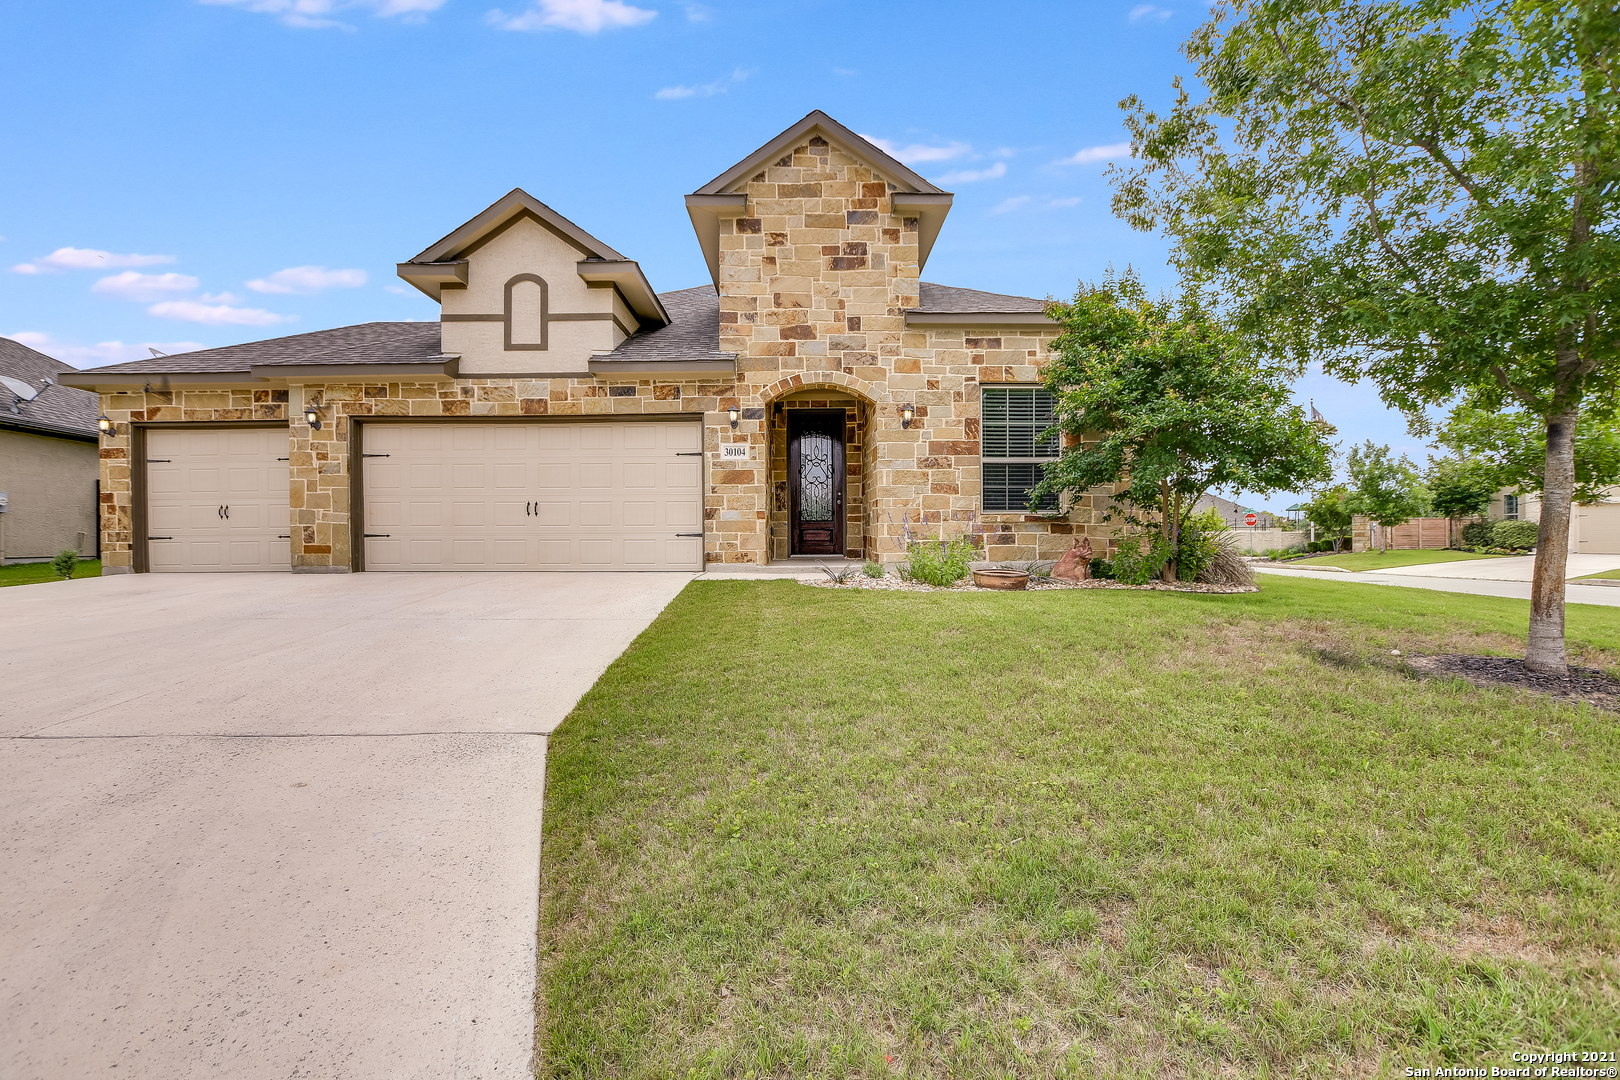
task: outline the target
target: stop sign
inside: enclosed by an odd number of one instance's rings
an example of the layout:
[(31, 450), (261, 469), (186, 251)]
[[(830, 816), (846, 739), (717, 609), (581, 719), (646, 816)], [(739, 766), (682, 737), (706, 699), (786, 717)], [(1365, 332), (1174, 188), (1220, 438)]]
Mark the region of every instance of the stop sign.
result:
[(1258, 516), (1254, 513), (1249, 513), (1244, 517), (1245, 525), (1250, 526), (1256, 526), (1258, 523)]

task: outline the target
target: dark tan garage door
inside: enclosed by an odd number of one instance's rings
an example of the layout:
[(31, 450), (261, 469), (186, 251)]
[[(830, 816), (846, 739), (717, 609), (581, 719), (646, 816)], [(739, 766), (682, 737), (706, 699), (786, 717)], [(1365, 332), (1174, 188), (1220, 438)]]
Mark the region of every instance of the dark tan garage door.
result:
[(701, 425), (690, 421), (485, 423), (452, 421), (414, 424), (371, 423), (363, 427), (363, 514), (366, 569), (420, 571), (519, 570), (702, 570)]

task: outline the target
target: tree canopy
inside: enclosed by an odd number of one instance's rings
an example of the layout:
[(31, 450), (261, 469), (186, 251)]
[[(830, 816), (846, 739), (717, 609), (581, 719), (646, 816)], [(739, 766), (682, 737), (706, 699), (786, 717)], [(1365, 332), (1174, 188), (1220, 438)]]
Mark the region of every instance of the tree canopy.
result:
[(1199, 497), (1216, 488), (1264, 492), (1293, 489), (1326, 479), (1330, 471), (1330, 452), (1321, 426), (1311, 424), (1290, 398), (1286, 371), (1264, 359), (1219, 325), (1191, 294), (1177, 301), (1150, 298), (1130, 273), (1081, 287), (1071, 302), (1052, 304), (1048, 313), (1065, 327), (1054, 342), (1045, 380), (1055, 397), (1056, 427), (1068, 436), (1061, 458), (1045, 467), (1044, 479), (1031, 496), (1114, 485), (1114, 499), (1138, 525), (1154, 514), (1173, 558), (1182, 527)]
[(1542, 419), (1548, 432), (1528, 662), (1533, 670), (1563, 672), (1563, 576), (1574, 469), (1571, 443), (1584, 405), (1603, 414), (1615, 411), (1620, 340), (1620, 6), (1587, 0), (1231, 0), (1184, 45), (1208, 94), (1198, 101), (1178, 84), (1174, 106), (1161, 115), (1133, 96), (1124, 102), (1137, 165), (1117, 175), (1115, 210), (1135, 226), (1169, 233), (1175, 262), (1192, 282), (1213, 287), (1238, 333), (1300, 366), (1318, 360), (1333, 374), (1374, 380), (1388, 403), (1413, 412), (1466, 393), (1487, 410), (1509, 402)]
[(1405, 454), (1396, 459), (1388, 446), (1379, 446), (1368, 440), (1359, 447), (1352, 447), (1347, 455), (1346, 464), (1351, 483), (1345, 506), (1353, 513), (1365, 515), (1382, 528), (1380, 549), (1388, 549), (1388, 529), (1425, 514), (1429, 504), (1429, 494), (1416, 467)]
[[(1461, 459), (1469, 459), (1493, 490), (1508, 489), (1523, 495), (1542, 493), (1547, 443), (1546, 426), (1540, 417), (1522, 408), (1493, 409), (1472, 404), (1458, 405), (1435, 430), (1436, 441)], [(1574, 484), (1571, 496), (1576, 503), (1600, 502), (1606, 488), (1620, 483), (1620, 432), (1612, 422), (1590, 417), (1577, 428), (1574, 438)]]

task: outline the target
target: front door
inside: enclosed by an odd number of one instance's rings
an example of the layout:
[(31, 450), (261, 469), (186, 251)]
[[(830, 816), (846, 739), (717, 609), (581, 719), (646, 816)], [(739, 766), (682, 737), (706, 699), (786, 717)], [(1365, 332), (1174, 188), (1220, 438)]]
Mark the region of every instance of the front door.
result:
[(788, 415), (788, 478), (790, 509), (791, 552), (796, 555), (844, 555), (845, 499), (844, 410), (789, 410)]

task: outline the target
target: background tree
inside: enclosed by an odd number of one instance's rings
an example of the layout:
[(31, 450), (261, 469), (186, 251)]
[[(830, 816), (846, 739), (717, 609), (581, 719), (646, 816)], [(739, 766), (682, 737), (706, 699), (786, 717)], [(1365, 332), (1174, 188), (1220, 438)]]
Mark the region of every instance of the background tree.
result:
[(1547, 435), (1526, 665), (1533, 671), (1564, 673), (1564, 575), (1575, 470), (1573, 448), (1583, 402), (1612, 412), (1616, 391), (1617, 301), (1620, 297), (1620, 5), (1592, 0), (1231, 0), (1192, 35), (1184, 49), (1210, 93), (1197, 103), (1182, 89), (1171, 111), (1160, 116), (1132, 97), (1124, 103), (1138, 166), (1120, 175), (1114, 208), (1138, 228), (1167, 230), (1183, 275), (1221, 290), (1234, 328), (1303, 364), (1315, 358), (1340, 377), (1373, 379), (1387, 402), (1412, 413), (1467, 392), (1488, 409), (1509, 402), (1542, 420)]
[(1289, 397), (1287, 376), (1279, 365), (1264, 360), (1214, 321), (1191, 294), (1178, 302), (1148, 298), (1136, 276), (1128, 274), (1079, 289), (1072, 303), (1052, 303), (1048, 314), (1065, 326), (1053, 345), (1045, 382), (1055, 396), (1056, 427), (1068, 435), (1062, 457), (1046, 466), (1043, 481), (1031, 493), (1032, 504), (1045, 494), (1114, 484), (1114, 501), (1125, 506), (1134, 524), (1147, 524), (1142, 513), (1154, 515), (1168, 559), (1165, 578), (1175, 581), (1182, 529), (1199, 498), (1213, 489), (1238, 489), (1263, 493), (1293, 489), (1328, 478), (1330, 454), (1322, 428), (1310, 423)]
[(1379, 446), (1368, 440), (1360, 447), (1352, 447), (1346, 460), (1350, 481), (1350, 492), (1344, 506), (1354, 514), (1361, 514), (1380, 526), (1380, 551), (1387, 551), (1389, 530), (1425, 513), (1428, 503), (1428, 494), (1414, 465), (1405, 455), (1395, 459), (1388, 446)]
[(1349, 532), (1352, 522), (1352, 513), (1345, 504), (1350, 491), (1343, 483), (1325, 487), (1316, 492), (1304, 508), (1304, 516), (1331, 540), (1335, 553), (1339, 550), (1340, 539)]
[[(1543, 494), (1547, 431), (1540, 417), (1525, 409), (1496, 409), (1465, 403), (1458, 406), (1433, 431), (1436, 441), (1455, 455), (1473, 460), (1489, 481), (1493, 491), (1507, 489), (1522, 494)], [(1620, 432), (1611, 419), (1590, 415), (1578, 426), (1573, 439), (1573, 503), (1600, 502), (1607, 488), (1620, 483)]]
[(1448, 518), (1448, 546), (1459, 547), (1458, 522), (1460, 518), (1482, 516), (1488, 513), (1491, 500), (1499, 487), (1486, 463), (1470, 458), (1445, 458), (1432, 462), (1427, 484), (1433, 512)]

